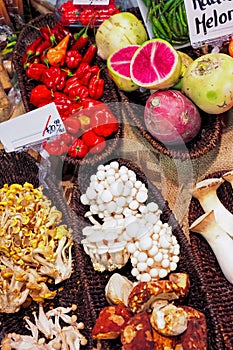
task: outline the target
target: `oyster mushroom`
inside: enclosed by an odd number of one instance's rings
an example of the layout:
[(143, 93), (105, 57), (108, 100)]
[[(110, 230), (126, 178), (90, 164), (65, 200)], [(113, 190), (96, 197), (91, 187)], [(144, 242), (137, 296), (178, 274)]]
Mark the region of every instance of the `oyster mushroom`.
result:
[(230, 236), (226, 233), (216, 220), (215, 214), (213, 210), (204, 214), (194, 221), (190, 227), (190, 231), (196, 232), (202, 235), (206, 239), (213, 251), (219, 264), (221, 269), (227, 280), (231, 283), (233, 283), (233, 241)]
[(116, 304), (122, 304), (126, 306), (128, 305), (128, 297), (130, 293), (133, 288), (133, 283), (124, 276), (121, 275), (117, 273), (114, 273), (110, 278), (105, 288), (105, 295), (108, 302), (108, 303), (113, 305)]
[(233, 238), (233, 214), (229, 211), (226, 208), (219, 199), (217, 195), (217, 189), (221, 186), (224, 181), (223, 178), (212, 178), (210, 179), (206, 179), (198, 183), (197, 184), (193, 192), (193, 197), (199, 200), (202, 207), (205, 212), (209, 212), (213, 210), (216, 218), (216, 220), (221, 227), (226, 232)]

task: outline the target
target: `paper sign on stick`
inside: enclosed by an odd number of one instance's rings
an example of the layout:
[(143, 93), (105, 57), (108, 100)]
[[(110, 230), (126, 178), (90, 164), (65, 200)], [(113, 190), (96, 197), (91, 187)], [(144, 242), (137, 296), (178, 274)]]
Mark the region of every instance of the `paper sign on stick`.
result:
[(184, 0), (186, 10), (189, 29), (190, 40), (193, 47), (201, 46), (201, 44), (207, 44), (213, 42), (217, 42), (220, 40), (225, 40), (233, 35), (233, 0)]
[(2, 123), (0, 123), (0, 139), (3, 144), (6, 151), (11, 152), (21, 150), (28, 148), (33, 145), (39, 144), (44, 140), (58, 135), (63, 133), (66, 131), (63, 123), (54, 102), (49, 104)]

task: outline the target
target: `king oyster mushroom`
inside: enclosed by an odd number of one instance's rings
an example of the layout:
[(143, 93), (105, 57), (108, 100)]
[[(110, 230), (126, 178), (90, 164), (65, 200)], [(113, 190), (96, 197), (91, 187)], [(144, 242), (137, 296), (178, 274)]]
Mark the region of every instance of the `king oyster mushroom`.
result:
[(213, 251), (219, 264), (221, 269), (227, 280), (231, 283), (233, 283), (233, 241), (231, 238), (223, 229), (219, 224), (216, 219), (214, 211), (212, 211), (204, 214), (194, 221), (190, 227), (190, 230), (198, 233), (202, 235), (206, 239)]
[(202, 207), (205, 212), (209, 212), (213, 210), (217, 222), (219, 226), (233, 238), (233, 215), (221, 202), (217, 195), (217, 189), (223, 184), (224, 180), (221, 178), (209, 178), (211, 179), (206, 179), (198, 183), (197, 184), (193, 192), (193, 197), (199, 200)]

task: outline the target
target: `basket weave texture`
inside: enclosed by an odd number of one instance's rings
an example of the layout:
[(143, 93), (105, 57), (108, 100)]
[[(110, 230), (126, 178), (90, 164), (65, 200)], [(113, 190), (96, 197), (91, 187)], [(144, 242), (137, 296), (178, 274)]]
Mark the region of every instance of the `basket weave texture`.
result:
[[(213, 326), (215, 330), (215, 339), (216, 345), (213, 344), (213, 349), (229, 350), (233, 349), (233, 285), (227, 281), (223, 274), (212, 250), (206, 240), (201, 235), (194, 232), (190, 232), (190, 241), (194, 259), (198, 262), (200, 277), (203, 285), (202, 288), (206, 299), (207, 297), (207, 309), (213, 322)], [(217, 192), (219, 199), (230, 212), (233, 213), (233, 191), (231, 185), (225, 181), (219, 188)], [(189, 211), (189, 220), (190, 226), (200, 215), (205, 214), (197, 199), (192, 198)], [(207, 178), (220, 178), (227, 170), (226, 171), (216, 172), (207, 176)]]
[[(118, 120), (119, 124), (118, 130), (114, 135), (107, 138), (107, 143), (105, 148), (101, 153), (92, 155), (90, 152), (81, 160), (68, 156), (67, 154), (63, 160), (64, 168), (74, 173), (76, 167), (80, 164), (94, 164), (101, 162), (109, 156), (113, 150), (117, 148), (119, 139), (122, 135), (122, 111), (119, 103), (120, 99), (119, 91), (108, 74), (105, 62), (101, 58), (97, 56), (93, 62), (93, 65), (96, 64), (101, 68), (101, 78), (103, 78), (105, 82), (104, 94), (100, 101), (108, 105)], [(16, 44), (14, 48), (13, 57), (13, 62), (17, 77), (22, 99), (26, 111), (26, 113), (36, 108), (30, 103), (30, 96), (31, 90), (38, 84), (34, 81), (28, 79), (21, 63), (22, 62), (22, 58), (28, 45), (41, 34), (37, 28), (45, 26), (53, 27), (56, 23), (55, 18), (53, 13), (47, 13), (47, 14), (38, 16), (27, 24), (20, 33)], [(94, 41), (90, 33), (90, 42)]]
[[(125, 165), (136, 173), (138, 179), (145, 183), (149, 189), (148, 194), (149, 195), (148, 202), (153, 201), (157, 203), (162, 211), (161, 218), (163, 222), (169, 222), (173, 229), (173, 234), (176, 236), (181, 248), (180, 260), (177, 271), (189, 273), (191, 281), (190, 293), (185, 304), (196, 308), (205, 313), (207, 319), (208, 331), (208, 350), (224, 350), (224, 341), (220, 338), (219, 331), (219, 325), (212, 312), (212, 306), (208, 299), (206, 290), (202, 283), (199, 273), (199, 262), (195, 260), (186, 236), (185, 236), (174, 215), (158, 189), (148, 180), (140, 168), (136, 164), (124, 159), (116, 159), (121, 165)], [(105, 297), (104, 289), (108, 279), (111, 275), (111, 272), (99, 273), (93, 270), (89, 256), (85, 256), (85, 260), (86, 272), (90, 277), (88, 284), (86, 287), (91, 296), (90, 301), (90, 307), (94, 310), (93, 323), (102, 308), (107, 305)], [(82, 228), (91, 223), (87, 220), (82, 218), (89, 207), (83, 205), (80, 200), (80, 196), (86, 189), (89, 184), (90, 175), (94, 174), (84, 171), (82, 177), (74, 183), (74, 187), (71, 202), (70, 204), (77, 216), (77, 222), (82, 223)], [(104, 345), (103, 349), (121, 349), (120, 341), (101, 341)], [(133, 279), (130, 272), (132, 267), (129, 261), (125, 267), (116, 271), (132, 280)]]
[(210, 115), (200, 111), (202, 119), (202, 123), (200, 131), (194, 139), (186, 144), (186, 148), (181, 146), (166, 146), (161, 142), (154, 138), (147, 130), (144, 120), (143, 113), (138, 113), (138, 105), (145, 106), (146, 102), (150, 95), (149, 90), (141, 91), (139, 89), (134, 92), (127, 93), (125, 92), (120, 92), (123, 103), (124, 101), (125, 112), (128, 117), (128, 120), (132, 122), (136, 127), (143, 138), (157, 151), (171, 158), (183, 160), (192, 159), (196, 159), (206, 154), (215, 148), (220, 141), (222, 127), (221, 116)]
[[(84, 264), (85, 260), (84, 252), (81, 246), (74, 240), (74, 245), (72, 253), (73, 259), (73, 272), (70, 278), (56, 285), (51, 284), (49, 287), (52, 291), (56, 289), (57, 293), (54, 299), (45, 301), (44, 308), (47, 312), (48, 308), (62, 306), (69, 307), (73, 304), (77, 305), (76, 313), (79, 321), (84, 322), (85, 328), (82, 332), (88, 339), (88, 344), (85, 348), (91, 350), (93, 346), (90, 334), (92, 323), (92, 316), (93, 310), (90, 309), (90, 296), (86, 287), (87, 282), (89, 277), (86, 273)], [(37, 162), (26, 152), (18, 153), (7, 153), (1, 149), (0, 154), (0, 186), (2, 187), (5, 183), (9, 184), (16, 183), (23, 184), (26, 182), (32, 183), (37, 188), (40, 184)], [(21, 334), (30, 334), (25, 325), (24, 317), (27, 316), (33, 321), (34, 319), (32, 313), (34, 310), (38, 315), (38, 304), (34, 302), (27, 308), (21, 308), (19, 312), (11, 314), (0, 313), (0, 322), (1, 326), (0, 333), (0, 341), (6, 334), (14, 332)], [(62, 213), (63, 217), (63, 223), (73, 230), (74, 237), (78, 236), (77, 228), (73, 226), (73, 221), (72, 219), (73, 213), (67, 205), (61, 188), (53, 176), (49, 176), (45, 181), (45, 186), (43, 192)]]

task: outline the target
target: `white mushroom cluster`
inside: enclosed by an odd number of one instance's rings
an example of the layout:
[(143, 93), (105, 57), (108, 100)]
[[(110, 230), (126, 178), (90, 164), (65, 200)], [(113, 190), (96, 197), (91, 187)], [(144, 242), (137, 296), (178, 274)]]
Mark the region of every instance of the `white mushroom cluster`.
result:
[[(2, 341), (1, 348), (3, 350), (8, 350), (12, 349), (21, 350), (55, 350), (53, 349), (62, 350), (68, 349), (73, 350), (79, 350), (81, 345), (87, 345), (87, 339), (79, 332), (85, 328), (83, 322), (77, 322), (77, 315), (67, 315), (78, 308), (75, 304), (70, 307), (59, 307), (52, 309), (45, 313), (42, 304), (39, 304), (39, 313), (38, 318), (35, 312), (34, 313), (35, 324), (27, 317), (24, 318), (27, 324), (26, 327), (30, 330), (32, 335), (24, 335), (13, 333), (8, 333)], [(39, 336), (39, 331), (44, 336), (42, 337)], [(63, 322), (64, 326), (60, 325), (61, 321)]]
[[(124, 166), (120, 166), (118, 162), (114, 161), (107, 165), (100, 165), (97, 170), (96, 174), (91, 176), (90, 180), (90, 184), (85, 193), (81, 197), (81, 202), (86, 205), (90, 205), (90, 210), (86, 214), (93, 225), (84, 227), (83, 232), (84, 238), (82, 242), (85, 251), (91, 258), (94, 269), (101, 272), (105, 270), (112, 271), (125, 265), (130, 257), (133, 267), (132, 274), (139, 281), (148, 281), (165, 277), (171, 271), (176, 269), (179, 258), (180, 248), (176, 238), (172, 233), (172, 229), (167, 223), (163, 223), (160, 219), (161, 211), (155, 202), (145, 203), (148, 199), (148, 190), (143, 182), (136, 179), (136, 173)], [(103, 222), (99, 222), (94, 219), (93, 215), (97, 215)]]
[(124, 165), (120, 166), (116, 160), (107, 165), (98, 165), (97, 173), (91, 176), (90, 180), (90, 184), (86, 191), (86, 193), (81, 196), (82, 203), (90, 206), (90, 214), (97, 214), (102, 219), (117, 214), (123, 214), (124, 217), (135, 214), (140, 209), (140, 205), (146, 201), (148, 197), (148, 191), (144, 183), (136, 179), (136, 174), (125, 166)]

